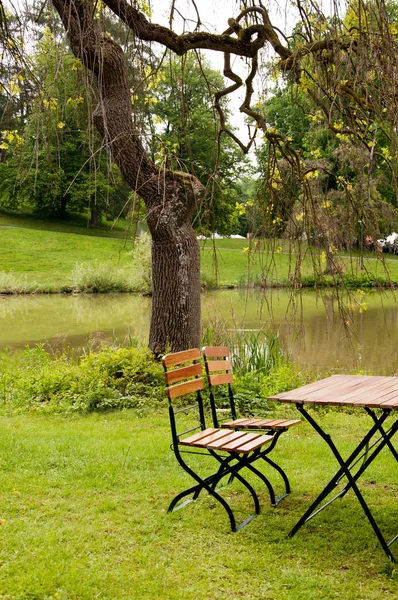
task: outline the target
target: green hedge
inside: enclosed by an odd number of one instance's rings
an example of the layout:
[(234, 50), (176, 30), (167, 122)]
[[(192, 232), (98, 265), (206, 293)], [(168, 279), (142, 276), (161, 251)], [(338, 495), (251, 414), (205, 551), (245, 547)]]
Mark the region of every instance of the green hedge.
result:
[(41, 347), (37, 347), (13, 354), (4, 352), (0, 355), (0, 404), (3, 408), (3, 412), (10, 412), (32, 410), (36, 411), (67, 412), (77, 411), (81, 413), (118, 408), (134, 408), (153, 407), (164, 400), (164, 379), (161, 366), (155, 362), (149, 350), (129, 347), (106, 347), (97, 353), (91, 353), (80, 358), (77, 362), (64, 355), (54, 359)]
[[(41, 345), (13, 353), (4, 351), (0, 355), (0, 412), (7, 415), (18, 412), (81, 413), (118, 409), (133, 408), (144, 414), (149, 411), (166, 405), (163, 369), (148, 349), (129, 347), (104, 347), (99, 351), (83, 355), (77, 361), (64, 354), (53, 359)], [(290, 363), (276, 364), (268, 372), (254, 370), (237, 373), (235, 387), (237, 407), (244, 414), (266, 414), (277, 410), (274, 403), (267, 403), (267, 397), (272, 394), (294, 388), (308, 382), (309, 376)], [(205, 391), (204, 395), (205, 403), (208, 395)]]

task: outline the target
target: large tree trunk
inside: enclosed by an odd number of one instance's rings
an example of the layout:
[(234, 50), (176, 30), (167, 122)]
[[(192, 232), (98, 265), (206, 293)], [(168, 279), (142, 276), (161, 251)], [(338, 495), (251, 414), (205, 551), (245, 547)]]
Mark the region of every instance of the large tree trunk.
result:
[(176, 232), (176, 241), (153, 240), (152, 253), (153, 300), (149, 344), (150, 348), (156, 353), (164, 352), (166, 345), (176, 351), (198, 346), (200, 342), (200, 263), (199, 248), (194, 231), (180, 230)]
[(152, 238), (152, 280), (153, 288), (152, 313), (149, 342), (149, 347), (157, 354), (162, 353), (167, 348), (172, 348), (175, 352), (197, 346), (200, 342), (200, 252), (195, 233), (189, 223), (184, 223), (164, 231), (157, 228), (151, 228)]
[(124, 55), (119, 45), (103, 32), (93, 20), (92, 4), (87, 0), (52, 0), (68, 33), (72, 51), (98, 78), (98, 105), (94, 114), (94, 122), (127, 183), (143, 198), (146, 206), (148, 226), (153, 240), (153, 301), (149, 347), (158, 354), (167, 350), (178, 351), (200, 345), (200, 277), (199, 248), (191, 223), (196, 206), (203, 187), (194, 176), (179, 172), (160, 170), (149, 158), (142, 143), (140, 133), (135, 126), (132, 117), (131, 95)]

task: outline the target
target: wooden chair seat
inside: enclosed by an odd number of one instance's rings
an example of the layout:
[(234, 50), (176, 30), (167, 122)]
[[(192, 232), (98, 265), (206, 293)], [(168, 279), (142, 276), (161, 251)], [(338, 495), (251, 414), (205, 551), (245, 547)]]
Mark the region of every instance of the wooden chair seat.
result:
[(250, 418), (240, 418), (234, 420), (228, 421), (221, 424), (221, 428), (238, 429), (282, 430), (285, 430), (293, 426), (302, 422), (301, 420), (293, 419), (272, 419)]
[(250, 434), (242, 431), (238, 432), (222, 429), (209, 428), (202, 431), (180, 441), (179, 445), (201, 448), (206, 448), (229, 452), (235, 452), (239, 454), (249, 454), (253, 451), (272, 441), (275, 437), (271, 435)]

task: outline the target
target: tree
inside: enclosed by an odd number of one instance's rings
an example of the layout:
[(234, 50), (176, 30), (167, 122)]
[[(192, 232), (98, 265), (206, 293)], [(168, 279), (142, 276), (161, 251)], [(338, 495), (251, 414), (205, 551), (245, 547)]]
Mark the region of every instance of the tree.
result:
[(211, 68), (207, 60), (197, 54), (191, 54), (184, 57), (168, 57), (167, 63), (160, 69), (151, 73), (148, 92), (143, 102), (151, 127), (151, 154), (155, 163), (176, 170), (185, 170), (195, 175), (206, 189), (205, 196), (198, 209), (194, 222), (195, 230), (210, 233), (216, 231), (224, 235), (236, 233), (238, 228), (238, 216), (236, 205), (238, 198), (237, 182), (242, 170), (246, 171), (248, 167), (241, 151), (231, 139), (223, 137), (218, 144), (218, 129), (214, 113), (214, 94), (223, 89), (224, 82), (220, 73)]
[[(397, 227), (398, 215), (394, 207), (396, 203), (393, 183), (383, 155), (375, 156), (376, 168), (369, 170), (369, 154), (364, 145), (344, 134), (335, 135), (325, 127), (323, 118), (317, 106), (295, 83), (290, 81), (284, 88), (279, 87), (264, 105), (264, 117), (268, 124), (292, 140), (296, 149), (301, 154), (305, 180), (310, 189), (313, 212), (310, 223), (312, 242), (318, 245), (326, 241), (325, 252), (331, 244), (336, 248), (350, 249), (355, 244), (359, 244), (365, 233), (374, 240)], [(259, 195), (264, 207), (260, 201), (258, 208), (261, 213), (256, 230), (264, 229), (269, 236), (286, 234), (290, 237), (301, 237), (305, 231), (303, 220), (303, 185), (296, 179), (294, 171), (287, 169), (286, 161), (279, 160), (280, 182), (274, 177), (272, 200), (269, 187), (263, 186)], [(258, 154), (259, 168), (266, 172), (268, 166), (268, 147), (266, 143)], [(386, 153), (389, 143), (379, 127), (378, 143)]]
[[(30, 102), (29, 113), (23, 120), (19, 130), (4, 129), (2, 133), (3, 165), (0, 165), (0, 205), (7, 208), (17, 209), (22, 207), (55, 217), (65, 218), (69, 212), (80, 213), (90, 209), (91, 225), (97, 225), (102, 212), (118, 214), (127, 200), (128, 190), (122, 183), (117, 167), (110, 164), (96, 132), (86, 130), (91, 108), (90, 95), (86, 94), (83, 84), (81, 63), (56, 40), (46, 25), (29, 61), (30, 68), (35, 77), (37, 92)], [(20, 77), (23, 83), (26, 79), (21, 73)], [(17, 98), (22, 91), (18, 86)]]
[[(178, 34), (173, 29), (173, 17), (176, 13), (176, 3), (172, 2), (169, 28), (151, 22), (144, 10), (147, 3), (122, 0), (103, 0), (106, 7), (126, 25), (138, 54), (143, 44), (154, 43), (181, 57), (193, 50), (204, 49), (224, 53), (224, 75), (232, 83), (215, 94), (215, 106), (219, 122), (219, 136), (228, 135), (246, 153), (251, 146), (258, 130), (265, 136), (272, 156), (268, 177), (271, 188), (278, 160), (283, 158), (298, 177), (306, 198), (312, 199), (306, 169), (290, 138), (268, 126), (261, 111), (254, 102), (254, 80), (262, 64), (262, 50), (269, 45), (275, 54), (273, 69), (290, 76), (319, 108), (327, 126), (336, 134), (355, 137), (371, 155), (375, 152), (375, 130), (378, 115), (384, 114), (392, 139), (397, 130), (395, 75), (397, 71), (397, 34), (391, 22), (383, 0), (366, 5), (360, 0), (353, 2), (359, 16), (352, 28), (336, 18), (326, 18), (315, 2), (296, 2), (301, 22), (299, 40), (285, 38), (273, 24), (261, 0), (243, 0), (240, 11), (235, 18), (231, 17), (220, 35), (203, 30), (199, 14), (194, 30)], [(148, 147), (131, 106), (131, 92), (125, 53), (104, 28), (97, 4), (90, 0), (52, 0), (67, 32), (72, 52), (96, 78), (98, 105), (93, 115), (96, 126), (126, 181), (143, 199), (146, 205), (147, 221), (153, 242), (153, 303), (149, 345), (156, 352), (162, 352), (168, 344), (174, 351), (200, 344), (200, 301), (199, 250), (191, 220), (205, 189), (195, 175), (156, 165), (147, 152)], [(240, 110), (253, 124), (248, 144), (244, 144), (228, 126), (222, 99), (244, 86), (245, 94)], [(248, 62), (248, 74), (244, 80), (232, 67), (231, 54), (243, 58)], [(372, 61), (376, 65), (374, 77), (370, 76), (369, 65)], [(304, 203), (304, 209), (311, 216), (311, 205)]]

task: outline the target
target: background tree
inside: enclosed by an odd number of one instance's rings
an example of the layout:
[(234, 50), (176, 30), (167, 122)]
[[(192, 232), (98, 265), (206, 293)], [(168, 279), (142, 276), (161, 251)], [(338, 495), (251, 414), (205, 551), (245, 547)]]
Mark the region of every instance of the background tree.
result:
[[(301, 189), (304, 229), (309, 232), (314, 221), (313, 180), (317, 179), (315, 164), (309, 169), (292, 139), (268, 124), (254, 96), (254, 81), (264, 64), (262, 50), (269, 46), (276, 55), (271, 69), (265, 64), (264, 76), (273, 74), (277, 70), (290, 78), (317, 108), (331, 132), (362, 145), (369, 156), (368, 173), (375, 169), (375, 157), (380, 153), (391, 165), (395, 157), (397, 123), (395, 74), (397, 70), (397, 37), (394, 23), (383, 0), (367, 4), (357, 0), (351, 4), (354, 15), (353, 25), (340, 18), (326, 18), (316, 3), (296, 3), (300, 22), (291, 38), (285, 37), (272, 23), (268, 12), (260, 0), (244, 0), (221, 33), (216, 35), (204, 29), (199, 15), (193, 29), (178, 35), (172, 28), (177, 4), (172, 1), (169, 27), (151, 23), (143, 3), (120, 0), (105, 0), (105, 4), (125, 25), (131, 36), (132, 46), (146, 65), (149, 55), (142, 52), (143, 46), (156, 42), (158, 50), (154, 53), (161, 61), (165, 48), (180, 57), (192, 50), (206, 49), (224, 53), (224, 76), (229, 80), (227, 87), (215, 93), (215, 107), (218, 116), (219, 136), (228, 136), (246, 153), (253, 144), (257, 132), (261, 131), (268, 145), (267, 178), (270, 195), (283, 189), (281, 160), (285, 161), (287, 173), (294, 175)], [(106, 148), (118, 165), (125, 180), (145, 201), (148, 225), (153, 239), (153, 307), (150, 338), (151, 349), (161, 352), (168, 343), (175, 351), (199, 343), (200, 306), (199, 253), (192, 222), (205, 188), (196, 176), (151, 160), (148, 143), (134, 109), (126, 55), (105, 29), (100, 7), (89, 0), (53, 0), (66, 30), (73, 53), (94, 76), (98, 105), (94, 113), (94, 121)], [(253, 124), (248, 142), (242, 142), (228, 124), (223, 102), (228, 95), (239, 90), (245, 91), (240, 110)], [(234, 70), (231, 55), (237, 55), (247, 61), (247, 74), (245, 79)], [(378, 152), (380, 123), (391, 147)], [(349, 181), (343, 185), (349, 191)]]
[[(32, 210), (64, 219), (69, 213), (84, 213), (89, 207), (92, 225), (97, 225), (102, 213), (117, 215), (126, 202), (129, 189), (123, 184), (117, 167), (111, 165), (95, 130), (86, 128), (91, 108), (91, 95), (86, 93), (82, 78), (82, 67), (80, 61), (65, 51), (46, 25), (30, 61), (30, 68), (34, 76), (38, 92), (30, 103), (30, 114), (25, 116), (18, 130), (3, 130), (1, 143), (4, 153), (3, 164), (0, 168), (0, 205), (6, 208)], [(19, 88), (13, 91), (18, 95), (22, 92)], [(25, 75), (18, 76), (25, 82)]]
[(194, 221), (195, 230), (204, 233), (218, 232), (224, 235), (236, 233), (239, 227), (237, 210), (238, 192), (237, 184), (241, 171), (248, 168), (244, 155), (232, 140), (223, 136), (218, 144), (219, 135), (214, 106), (214, 94), (223, 88), (224, 82), (221, 74), (210, 67), (208, 61), (196, 53), (191, 53), (183, 57), (168, 57), (161, 69), (153, 72), (148, 85), (148, 93), (145, 97), (144, 104), (150, 122), (151, 138), (151, 155), (154, 162), (169, 169), (188, 171), (197, 177), (206, 189), (204, 197), (198, 208)]

